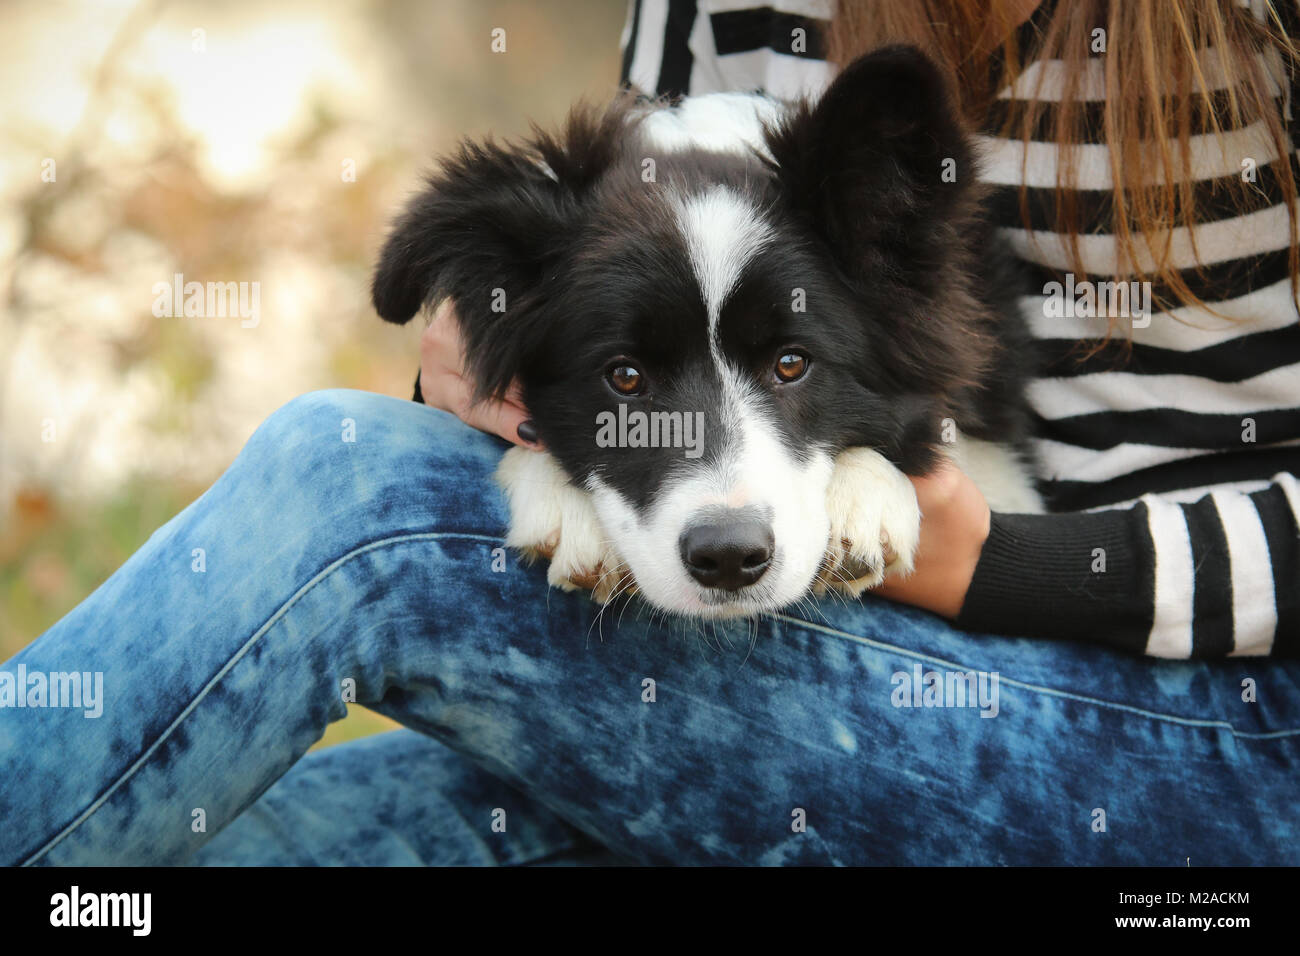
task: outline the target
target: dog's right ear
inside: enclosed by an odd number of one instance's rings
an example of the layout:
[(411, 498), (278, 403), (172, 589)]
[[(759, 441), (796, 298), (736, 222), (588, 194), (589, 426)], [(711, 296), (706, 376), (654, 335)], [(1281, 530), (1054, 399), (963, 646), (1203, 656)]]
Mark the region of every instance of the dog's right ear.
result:
[[(924, 281), (935, 273), (934, 258), (947, 256), (949, 221), (974, 181), (974, 158), (947, 81), (938, 66), (917, 48), (897, 45), (880, 48), (849, 63), (815, 103), (800, 103), (768, 136), (776, 174), (790, 203), (807, 216), (853, 279), (872, 281), (879, 275), (882, 254), (911, 281)], [(944, 175), (947, 166), (956, 174)]]
[(521, 145), (464, 142), (409, 204), (395, 224), (381, 252), (372, 283), (372, 299), (377, 313), (387, 321), (404, 324), (425, 306), (448, 296), (454, 301), (479, 398), (501, 395), (517, 373), (529, 348), (544, 331), (538, 327), (537, 305), (545, 299), (564, 245), (583, 215), (583, 201), (592, 184), (613, 163), (626, 117), (626, 104), (622, 99), (601, 113), (585, 107), (576, 107), (559, 137), (534, 129), (532, 139)]

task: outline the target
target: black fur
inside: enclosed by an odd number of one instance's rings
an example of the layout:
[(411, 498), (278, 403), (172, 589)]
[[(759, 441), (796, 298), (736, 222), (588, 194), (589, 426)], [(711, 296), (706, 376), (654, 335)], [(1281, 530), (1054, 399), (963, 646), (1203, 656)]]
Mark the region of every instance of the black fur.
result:
[[(726, 452), (726, 427), (719, 419), (722, 385), (710, 360), (706, 312), (668, 196), (725, 185), (763, 211), (779, 238), (755, 255), (721, 311), (718, 339), (729, 362), (747, 373), (759, 403), (794, 454), (859, 446), (875, 447), (908, 474), (921, 474), (933, 466), (945, 419), (952, 418), (966, 434), (1023, 447), (1028, 423), (1023, 403), (1028, 335), (1016, 310), (1017, 280), (985, 217), (968, 140), (937, 69), (915, 49), (890, 46), (851, 63), (816, 103), (795, 106), (766, 138), (772, 159), (695, 150), (657, 155), (657, 182), (642, 182), (644, 108), (625, 95), (603, 111), (576, 108), (559, 137), (540, 132), (524, 145), (466, 144), (442, 165), (397, 223), (382, 252), (372, 287), (375, 307), (385, 320), (402, 323), (442, 296), (454, 299), (479, 397), (499, 396), (517, 378), (542, 441), (576, 480), (596, 473), (642, 507), (680, 460), (655, 449), (599, 449), (593, 441), (595, 412), (619, 406), (706, 414), (706, 461)], [(609, 388), (604, 372), (618, 355), (634, 358), (651, 383), (648, 395), (626, 399)], [(776, 384), (770, 371), (777, 355), (796, 344), (813, 357), (809, 374), (792, 385)], [(805, 290), (807, 311), (791, 311), (791, 289)], [(942, 177), (945, 160), (955, 161), (955, 183)]]

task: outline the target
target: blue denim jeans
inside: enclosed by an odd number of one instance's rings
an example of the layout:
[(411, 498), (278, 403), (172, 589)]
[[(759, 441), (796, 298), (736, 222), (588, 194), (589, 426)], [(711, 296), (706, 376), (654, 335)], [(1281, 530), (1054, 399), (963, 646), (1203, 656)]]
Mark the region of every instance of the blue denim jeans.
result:
[[(428, 407), (360, 392), (306, 394), (269, 417), (221, 480), (163, 528), (96, 592), (0, 671), (102, 673), (102, 715), (48, 705), (0, 708), (0, 861), (13, 864), (510, 864), (596, 862), (798, 864), (1207, 864), (1300, 863), (1300, 661), (1165, 662), (1127, 657), (1098, 647), (960, 633), (929, 614), (878, 601), (823, 600), (753, 622), (702, 625), (652, 614), (634, 599), (600, 613), (587, 597), (547, 589), (543, 567), (524, 567), (502, 549), (504, 505), (490, 477), (504, 444)], [(409, 727), (303, 756), (350, 699)]]

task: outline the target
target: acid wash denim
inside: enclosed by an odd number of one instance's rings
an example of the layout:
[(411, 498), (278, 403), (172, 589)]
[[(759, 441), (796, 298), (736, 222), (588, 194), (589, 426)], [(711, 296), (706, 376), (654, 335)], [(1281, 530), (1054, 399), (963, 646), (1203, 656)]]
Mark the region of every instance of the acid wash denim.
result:
[[(214, 487), (161, 529), (96, 592), (0, 671), (103, 673), (102, 716), (53, 705), (0, 708), (0, 861), (12, 864), (506, 864), (578, 863), (779, 864), (1300, 864), (1300, 661), (1155, 662), (1084, 645), (962, 634), (930, 615), (877, 600), (811, 602), (757, 621), (703, 626), (654, 614), (633, 599), (600, 615), (588, 597), (547, 589), (543, 567), (525, 567), (503, 549), (504, 503), (490, 476), (505, 445), (425, 406), (355, 391), (306, 394), (272, 415)], [(353, 699), (409, 727), (304, 755)]]

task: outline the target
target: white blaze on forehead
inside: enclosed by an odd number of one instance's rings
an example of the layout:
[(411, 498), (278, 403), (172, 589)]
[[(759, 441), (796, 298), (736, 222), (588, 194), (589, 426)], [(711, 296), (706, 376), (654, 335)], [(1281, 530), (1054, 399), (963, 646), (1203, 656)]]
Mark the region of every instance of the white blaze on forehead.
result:
[(772, 240), (774, 232), (755, 207), (727, 187), (715, 186), (708, 191), (678, 198), (678, 220), (687, 248), (691, 263), (707, 309), (711, 348), (716, 349), (717, 325), (722, 306), (738, 282), (744, 268), (763, 246)]

